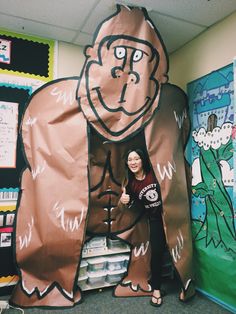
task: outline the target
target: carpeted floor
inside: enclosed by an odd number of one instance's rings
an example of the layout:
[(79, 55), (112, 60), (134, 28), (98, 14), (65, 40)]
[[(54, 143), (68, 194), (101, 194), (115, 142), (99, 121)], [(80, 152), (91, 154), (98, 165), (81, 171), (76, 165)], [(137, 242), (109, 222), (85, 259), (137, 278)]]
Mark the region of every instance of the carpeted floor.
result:
[[(52, 309), (54, 310), (36, 308), (24, 309), (24, 314), (100, 314), (150, 314), (154, 313), (171, 314), (222, 314), (233, 313), (218, 305), (199, 293), (196, 294), (195, 298), (185, 305), (178, 301), (178, 287), (174, 280), (164, 281), (163, 287), (167, 293), (163, 300), (164, 300), (163, 305), (159, 308), (155, 308), (149, 304), (150, 297), (116, 298), (112, 296), (113, 288), (105, 288), (101, 290), (93, 290), (84, 292), (84, 301), (80, 304), (70, 309)], [(2, 314), (18, 314), (23, 313), (22, 311), (13, 309), (7, 309), (2, 312)], [(7, 299), (7, 297), (1, 297), (1, 299)]]

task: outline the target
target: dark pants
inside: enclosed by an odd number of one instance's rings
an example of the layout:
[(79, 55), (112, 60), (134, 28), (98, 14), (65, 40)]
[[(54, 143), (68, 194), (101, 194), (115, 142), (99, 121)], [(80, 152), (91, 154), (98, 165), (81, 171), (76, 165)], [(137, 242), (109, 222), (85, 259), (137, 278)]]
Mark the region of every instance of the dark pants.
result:
[(152, 287), (152, 289), (156, 290), (160, 290), (161, 284), (162, 270), (162, 266), (163, 256), (166, 249), (166, 240), (163, 225), (162, 218), (155, 220), (150, 220), (150, 233), (151, 255), (151, 278), (150, 283)]

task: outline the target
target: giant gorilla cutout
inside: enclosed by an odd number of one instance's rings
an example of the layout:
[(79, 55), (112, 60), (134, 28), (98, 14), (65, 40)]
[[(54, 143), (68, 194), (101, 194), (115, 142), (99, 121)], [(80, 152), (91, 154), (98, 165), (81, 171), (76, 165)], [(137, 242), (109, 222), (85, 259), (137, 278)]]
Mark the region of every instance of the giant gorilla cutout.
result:
[(22, 174), (21, 187), (22, 192), (18, 205), (16, 225), (16, 259), (20, 274), (20, 279), (11, 297), (11, 303), (23, 306), (72, 306), (80, 301), (82, 297), (81, 291), (77, 284), (79, 266), (84, 241), (95, 234), (121, 238), (131, 245), (131, 256), (127, 274), (114, 290), (115, 296), (137, 296), (151, 294), (148, 282), (150, 275), (149, 263), (150, 254), (148, 220), (140, 207), (136, 204), (129, 208), (118, 203), (121, 193), (121, 185), (125, 175), (124, 156), (129, 148), (141, 148), (145, 150), (161, 187), (164, 208), (163, 219), (168, 246), (176, 269), (180, 277), (186, 298), (192, 295), (194, 289), (192, 283), (192, 247), (189, 214), (189, 205), (184, 156), (183, 149), (188, 131), (187, 103), (184, 92), (176, 86), (167, 83), (168, 60), (161, 38), (144, 9), (124, 7), (118, 6), (115, 14), (107, 19), (99, 26), (92, 46), (87, 47), (85, 51), (86, 58), (80, 78), (70, 78), (57, 80), (45, 85), (31, 97), (23, 119), (21, 132), (26, 160), (28, 165)]

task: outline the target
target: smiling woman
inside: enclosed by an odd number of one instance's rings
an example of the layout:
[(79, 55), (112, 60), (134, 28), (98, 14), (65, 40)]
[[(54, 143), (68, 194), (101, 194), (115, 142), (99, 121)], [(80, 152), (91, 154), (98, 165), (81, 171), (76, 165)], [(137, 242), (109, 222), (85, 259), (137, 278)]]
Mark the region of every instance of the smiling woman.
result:
[(159, 184), (154, 174), (148, 161), (147, 156), (145, 158), (143, 151), (139, 149), (128, 151), (126, 159), (126, 165), (128, 172), (128, 184), (123, 188), (123, 192), (119, 201), (124, 205), (128, 205), (134, 202), (139, 203), (144, 207), (145, 214), (148, 218), (150, 229), (151, 259), (151, 276), (150, 283), (153, 290), (152, 298), (150, 301), (151, 305), (158, 307), (162, 305), (162, 298), (160, 289), (161, 287), (161, 279), (162, 261), (166, 246), (165, 232), (164, 231), (162, 217), (162, 202), (160, 188)]

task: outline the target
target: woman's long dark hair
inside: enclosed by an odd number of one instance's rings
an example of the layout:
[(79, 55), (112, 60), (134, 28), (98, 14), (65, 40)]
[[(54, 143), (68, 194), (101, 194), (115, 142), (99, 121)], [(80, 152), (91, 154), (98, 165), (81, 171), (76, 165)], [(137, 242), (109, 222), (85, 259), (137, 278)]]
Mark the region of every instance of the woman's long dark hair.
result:
[(141, 159), (142, 163), (143, 171), (144, 169), (145, 174), (149, 172), (151, 169), (150, 163), (148, 157), (143, 151), (144, 150), (138, 149), (131, 149), (126, 153), (125, 158), (126, 176), (124, 184), (125, 187), (131, 179), (134, 178), (134, 175), (130, 170), (128, 166), (128, 157), (131, 152), (134, 152), (138, 154)]

